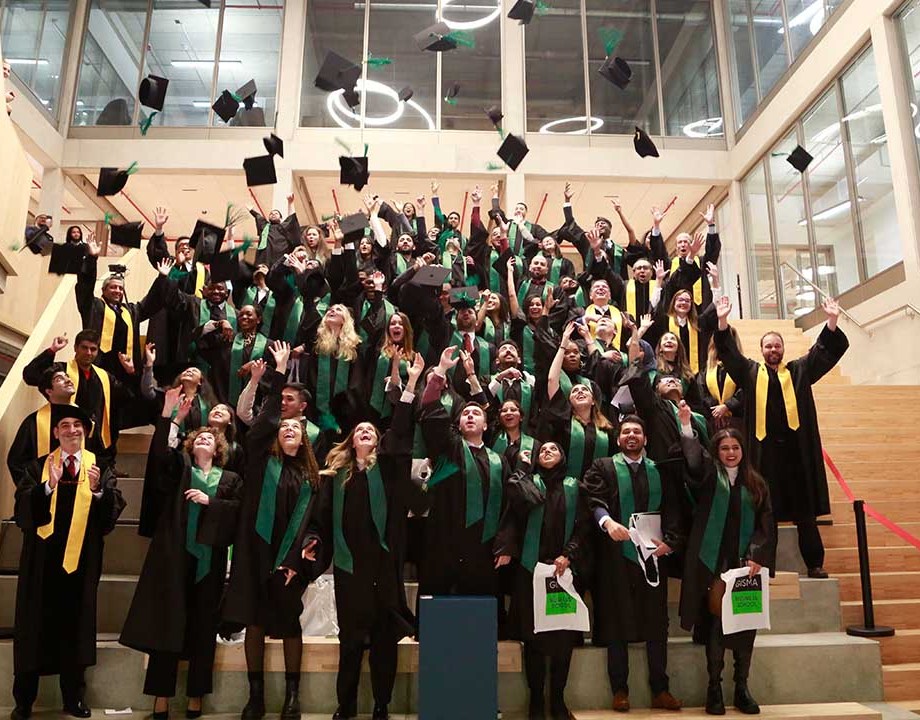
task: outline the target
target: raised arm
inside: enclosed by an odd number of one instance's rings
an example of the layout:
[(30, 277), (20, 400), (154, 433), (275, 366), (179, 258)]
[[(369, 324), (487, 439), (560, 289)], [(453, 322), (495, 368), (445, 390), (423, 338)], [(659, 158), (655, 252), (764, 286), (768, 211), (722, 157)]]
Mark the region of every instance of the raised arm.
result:
[(627, 234), (628, 240), (628, 244), (632, 246), (639, 245), (639, 242), (633, 227), (628, 220), (623, 211), (618, 196), (615, 196), (611, 201), (617, 215)]
[(715, 303), (718, 320), (718, 328), (714, 336), (718, 355), (730, 376), (738, 386), (749, 390), (750, 378), (749, 368), (756, 363), (742, 355), (728, 330), (728, 316), (731, 311), (731, 300), (726, 296), (722, 296)]
[(559, 389), (563, 363), (565, 352), (564, 348), (571, 338), (572, 333), (575, 331), (575, 322), (567, 324), (563, 332), (561, 340), (558, 348), (549, 369), (547, 380), (547, 399), (550, 400), (555, 396)]

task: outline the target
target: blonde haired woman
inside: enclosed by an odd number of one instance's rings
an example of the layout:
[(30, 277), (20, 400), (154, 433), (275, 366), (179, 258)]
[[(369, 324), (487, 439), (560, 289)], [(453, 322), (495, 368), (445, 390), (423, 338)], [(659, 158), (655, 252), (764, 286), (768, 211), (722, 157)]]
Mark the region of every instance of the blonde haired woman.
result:
[(318, 325), (314, 350), (308, 366), (307, 386), (316, 392), (314, 400), (317, 416), (317, 424), (323, 430), (348, 431), (353, 426), (356, 413), (356, 396), (361, 391), (360, 380), (364, 377), (360, 364), (359, 350), (362, 342), (356, 331), (351, 311), (344, 304), (334, 304), (329, 307)]

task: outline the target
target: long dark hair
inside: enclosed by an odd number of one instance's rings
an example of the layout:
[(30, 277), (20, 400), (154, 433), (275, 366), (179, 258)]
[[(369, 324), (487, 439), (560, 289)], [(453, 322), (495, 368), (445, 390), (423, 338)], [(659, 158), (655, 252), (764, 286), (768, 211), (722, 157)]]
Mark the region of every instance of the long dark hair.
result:
[(722, 467), (718, 457), (718, 448), (721, 441), (728, 438), (736, 440), (742, 448), (742, 458), (738, 468), (738, 478), (751, 494), (754, 502), (755, 507), (759, 508), (766, 498), (768, 492), (766, 483), (762, 476), (751, 467), (742, 434), (736, 428), (728, 427), (717, 431), (714, 435), (711, 442), (711, 454), (714, 462), (718, 467)]
[[(321, 481), (320, 470), (303, 422), (301, 422), (302, 438), (296, 454), (290, 457), (293, 464), (309, 483), (314, 490), (318, 489)], [(271, 453), (280, 460), (284, 460), (285, 454), (276, 435)]]

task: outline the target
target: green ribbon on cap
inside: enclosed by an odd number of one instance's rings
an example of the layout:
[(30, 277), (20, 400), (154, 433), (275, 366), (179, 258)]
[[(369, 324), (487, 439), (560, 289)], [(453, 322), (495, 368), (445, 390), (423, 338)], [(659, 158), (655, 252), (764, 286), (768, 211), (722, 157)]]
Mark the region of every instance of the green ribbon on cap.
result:
[(537, 0), (535, 7), (535, 13), (538, 15), (545, 15), (549, 11), (550, 7), (544, 0)]
[(503, 165), (498, 163), (490, 162), (486, 164), (486, 169), (490, 171), (499, 170), (503, 168)]
[(392, 64), (393, 63), (392, 59), (385, 57), (375, 57), (369, 53), (367, 60), (367, 65), (371, 67), (379, 67)]
[(129, 176), (135, 174), (139, 169), (138, 163), (134, 160), (124, 172)]
[(327, 215), (323, 215), (322, 214), (321, 219), (323, 222), (327, 222), (335, 217), (335, 214), (329, 214)]
[(458, 45), (474, 49), (475, 45), (474, 35), (468, 31), (456, 30), (442, 37), (452, 41)]
[(453, 106), (457, 105), (457, 101), (458, 102), (456, 97), (444, 97), (444, 102), (448, 104)]
[(153, 111), (150, 115), (143, 119), (139, 124), (141, 135), (144, 136), (146, 135), (152, 123), (153, 119), (158, 113), (158, 111)]
[(624, 33), (620, 30), (621, 29), (603, 26), (598, 31), (601, 39), (604, 44), (605, 50), (607, 56), (611, 55), (622, 39)]
[(237, 93), (233, 92), (229, 92), (230, 96), (238, 103), (242, 102), (242, 98)]
[(111, 221), (113, 218), (112, 214), (107, 212), (104, 216), (104, 225), (108, 226), (111, 225)]
[(252, 237), (246, 236), (243, 242), (240, 247), (231, 250), (231, 256), (236, 257), (241, 254), (246, 252), (253, 243)]
[(369, 146), (366, 142), (364, 145), (364, 155), (366, 157), (368, 153), (368, 151)]

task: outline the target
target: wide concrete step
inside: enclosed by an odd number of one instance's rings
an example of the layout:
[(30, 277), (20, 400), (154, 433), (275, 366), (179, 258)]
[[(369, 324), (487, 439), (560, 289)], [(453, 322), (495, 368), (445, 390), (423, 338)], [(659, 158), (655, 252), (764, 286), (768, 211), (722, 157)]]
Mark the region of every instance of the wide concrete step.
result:
[[(876, 624), (892, 627), (896, 629), (913, 629), (920, 628), (920, 598), (899, 600), (874, 600), (873, 605)], [(863, 610), (861, 601), (842, 601), (841, 608), (843, 626), (862, 623), (863, 617)]]
[[(874, 702), (882, 700), (883, 687), (878, 643), (840, 633), (813, 633), (789, 635), (758, 635), (750, 679), (752, 694), (765, 705), (842, 702)], [(143, 709), (151, 707), (151, 699), (142, 695), (145, 657), (108, 639), (99, 642), (96, 666), (87, 671), (87, 702), (94, 707)], [(589, 647), (575, 649), (566, 696), (572, 710), (605, 709), (613, 702), (606, 671), (606, 649)], [(301, 701), (305, 713), (332, 712), (335, 708), (335, 673), (337, 665), (337, 644), (326, 639), (310, 639), (305, 646), (304, 669), (315, 666), (317, 656), (322, 659), (322, 669), (304, 671), (301, 683)], [(672, 638), (669, 642), (669, 670), (672, 692), (691, 707), (704, 704), (707, 679), (703, 647), (693, 645), (688, 638)], [(245, 671), (242, 662), (241, 646), (219, 646), (216, 657), (214, 692), (205, 701), (206, 712), (239, 712), (249, 694)], [(415, 643), (406, 640), (400, 646), (396, 685), (391, 710), (395, 713), (414, 712), (417, 706), (417, 683), (411, 658), (418, 656)], [(522, 671), (509, 669), (499, 673), (499, 706), (507, 713), (520, 713), (527, 709), (528, 693)], [(283, 698), (283, 664), (281, 642), (269, 642), (266, 654), (266, 694), (270, 713), (277, 712)], [(644, 644), (630, 646), (631, 702), (637, 708), (650, 706)], [(0, 694), (9, 698), (12, 676), (12, 643), (0, 642)], [(38, 707), (59, 707), (59, 692), (56, 681), (44, 681), (41, 686)], [(362, 680), (359, 708), (367, 714), (371, 708), (369, 676)], [(500, 649), (500, 657), (520, 668), (520, 651)], [(179, 697), (185, 693), (180, 679)], [(801, 681), (807, 668), (808, 682)]]
[[(883, 714), (879, 711), (858, 703), (841, 703), (782, 705), (761, 705), (761, 717), (777, 720), (808, 720), (813, 717), (823, 720), (882, 720)], [(574, 711), (574, 720), (615, 720), (624, 716), (607, 710)], [(673, 712), (647, 709), (630, 710), (629, 717), (639, 717), (645, 720), (673, 720), (675, 716)], [(712, 716), (706, 714), (705, 709), (684, 707), (678, 716), (683, 720), (711, 720)]]
[[(898, 630), (894, 636), (890, 637), (880, 638), (882, 661), (886, 664), (915, 663), (920, 662), (920, 628)], [(918, 685), (918, 691), (920, 691), (920, 685)]]
[[(905, 482), (909, 483), (913, 479), (911, 475), (904, 473), (904, 461), (899, 458), (899, 453), (876, 453), (870, 456), (844, 458), (835, 453), (829, 451), (829, 455), (847, 482), (863, 480), (864, 481), (875, 481), (885, 484), (897, 484)], [(827, 472), (831, 472), (828, 467)]]
[[(820, 531), (825, 547), (851, 547), (856, 545), (856, 528), (855, 523), (835, 523), (834, 525), (821, 527)], [(905, 541), (893, 532), (870, 517), (867, 521), (867, 536), (869, 547), (909, 547)], [(920, 522), (912, 522), (908, 523), (899, 523), (903, 529), (916, 537), (920, 537)]]
[[(908, 599), (920, 597), (920, 571), (889, 571), (881, 572), (873, 570), (871, 574), (871, 582), (873, 597), (877, 599)], [(858, 572), (851, 573), (835, 573), (834, 577), (838, 580), (841, 600), (861, 600), (861, 587), (860, 576)]]
[(117, 478), (118, 487), (124, 499), (126, 504), (119, 519), (126, 522), (135, 522), (139, 521), (142, 502), (144, 480), (142, 475), (138, 476), (124, 477)]
[[(869, 546), (869, 564), (871, 572), (884, 571), (920, 571), (920, 552), (912, 546), (892, 547), (875, 547)], [(826, 550), (825, 566), (831, 574), (860, 572), (857, 547), (850, 548), (832, 548)]]
[(920, 662), (891, 665), (885, 665), (883, 669), (885, 700), (908, 700), (916, 698), (920, 692)]

